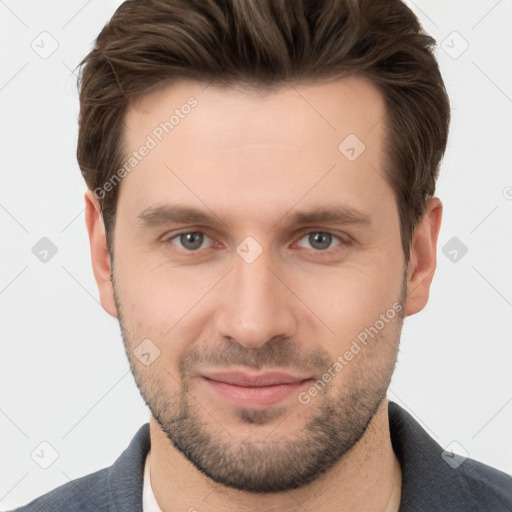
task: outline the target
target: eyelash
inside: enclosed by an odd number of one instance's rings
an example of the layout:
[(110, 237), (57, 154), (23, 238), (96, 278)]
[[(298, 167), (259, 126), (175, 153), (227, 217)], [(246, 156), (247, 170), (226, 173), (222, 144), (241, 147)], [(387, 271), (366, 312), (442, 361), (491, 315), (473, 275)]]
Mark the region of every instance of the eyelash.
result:
[[(341, 246), (345, 246), (349, 244), (349, 240), (344, 239), (340, 236), (336, 235), (332, 232), (319, 229), (309, 229), (300, 233), (293, 245), (295, 245), (305, 237), (311, 234), (316, 233), (328, 234), (332, 237), (332, 241), (339, 240), (338, 244), (323, 250), (310, 249), (314, 252), (319, 253), (330, 253), (331, 249)], [(204, 235), (214, 242), (216, 241), (207, 232), (200, 230), (187, 230), (174, 234), (170, 237), (165, 238), (163, 241), (164, 244), (172, 244), (172, 240), (178, 239), (181, 235), (192, 234), (192, 233)], [(197, 253), (203, 249), (189, 250), (177, 247), (182, 251), (190, 253)]]

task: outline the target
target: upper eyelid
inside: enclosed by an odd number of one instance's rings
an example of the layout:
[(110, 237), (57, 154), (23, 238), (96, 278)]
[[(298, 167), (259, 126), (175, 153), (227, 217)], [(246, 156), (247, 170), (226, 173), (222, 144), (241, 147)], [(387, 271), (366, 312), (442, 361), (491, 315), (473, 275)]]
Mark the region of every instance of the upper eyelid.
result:
[(212, 241), (216, 241), (214, 237), (210, 235), (205, 231), (203, 230), (197, 229), (195, 230), (190, 230), (180, 231), (180, 232), (169, 235), (164, 235), (161, 237), (163, 242), (169, 242), (173, 240), (182, 235), (193, 233), (199, 233), (204, 235), (210, 239)]
[(183, 229), (173, 233), (167, 232), (160, 236), (159, 239), (166, 240), (170, 240), (175, 238), (181, 235), (192, 233), (200, 233), (205, 235), (213, 239), (214, 237), (210, 234), (209, 233), (207, 229), (203, 228), (198, 228), (196, 229)]
[(308, 234), (313, 233), (326, 233), (341, 239), (341, 235), (331, 230), (323, 228), (302, 228), (304, 229), (298, 231), (296, 237), (302, 237)]
[[(348, 242), (343, 237), (334, 233), (330, 231), (314, 229), (307, 231), (303, 232), (296, 237), (294, 242), (292, 244), (296, 244), (305, 236), (312, 233), (327, 233), (340, 242), (340, 246), (341, 244), (345, 244)], [(323, 252), (329, 251), (330, 247), (329, 249), (322, 251)]]

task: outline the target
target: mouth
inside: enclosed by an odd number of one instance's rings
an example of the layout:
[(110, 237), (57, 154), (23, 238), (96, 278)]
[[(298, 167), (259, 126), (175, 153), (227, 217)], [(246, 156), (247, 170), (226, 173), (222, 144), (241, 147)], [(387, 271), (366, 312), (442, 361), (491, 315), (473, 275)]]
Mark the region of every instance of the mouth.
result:
[(280, 371), (249, 372), (242, 370), (234, 371), (208, 371), (201, 374), (202, 380), (213, 394), (222, 400), (236, 407), (251, 409), (263, 409), (277, 405), (292, 395), (298, 393), (301, 388), (311, 381), (312, 377), (296, 375)]

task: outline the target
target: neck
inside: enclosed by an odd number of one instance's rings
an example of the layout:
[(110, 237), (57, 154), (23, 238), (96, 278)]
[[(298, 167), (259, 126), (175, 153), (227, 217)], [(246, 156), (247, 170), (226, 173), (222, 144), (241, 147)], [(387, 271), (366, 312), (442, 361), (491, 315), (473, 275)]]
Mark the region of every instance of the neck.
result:
[(389, 432), (387, 401), (383, 400), (362, 438), (329, 470), (314, 481), (298, 489), (270, 494), (253, 494), (226, 487), (216, 483), (197, 470), (170, 442), (154, 418), (150, 418), (151, 448), (151, 483), (155, 497), (163, 512), (171, 512), (181, 510), (218, 512), (234, 510), (256, 512), (274, 510), (278, 511), (314, 510), (320, 512), (332, 511), (334, 502), (337, 510), (345, 512), (365, 511), (380, 512), (396, 512), (399, 508), (401, 488), (401, 475), (400, 466), (392, 448)]

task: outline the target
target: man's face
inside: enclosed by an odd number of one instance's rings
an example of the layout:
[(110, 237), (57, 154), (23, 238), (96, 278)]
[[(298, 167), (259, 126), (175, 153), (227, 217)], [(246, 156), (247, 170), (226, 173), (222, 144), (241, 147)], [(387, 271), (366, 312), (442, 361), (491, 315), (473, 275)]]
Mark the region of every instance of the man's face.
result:
[[(226, 89), (184, 82), (150, 93), (127, 112), (125, 138), (127, 156), (145, 144), (153, 146), (122, 181), (115, 224), (113, 269), (116, 305), (127, 353), (138, 385), (153, 414), (170, 440), (198, 469), (224, 485), (256, 492), (272, 492), (304, 485), (333, 465), (360, 439), (384, 397), (394, 368), (403, 315), (404, 267), (398, 212), (393, 190), (384, 178), (385, 105), (379, 91), (361, 78), (349, 78), (322, 85), (285, 87), (271, 92)], [(166, 121), (179, 108), (179, 120), (167, 134), (160, 124)], [(181, 108), (192, 95), (198, 103), (191, 108)]]

